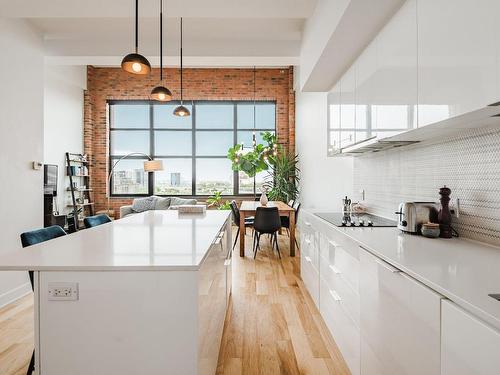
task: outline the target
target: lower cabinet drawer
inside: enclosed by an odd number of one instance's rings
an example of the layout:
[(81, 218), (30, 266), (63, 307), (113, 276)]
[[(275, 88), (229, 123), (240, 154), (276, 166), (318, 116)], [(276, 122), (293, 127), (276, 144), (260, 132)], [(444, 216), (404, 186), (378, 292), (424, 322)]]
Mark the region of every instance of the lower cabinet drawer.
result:
[(320, 280), (320, 310), (321, 314), (344, 358), (352, 374), (356, 375), (360, 374), (360, 332), (354, 321), (346, 310), (343, 300), (334, 289), (330, 288), (324, 280)]
[(329, 288), (335, 290), (341, 299), (344, 308), (346, 312), (359, 329), (360, 323), (360, 306), (359, 293), (353, 289), (352, 285), (346, 280), (346, 276), (339, 268), (332, 264), (327, 260), (322, 257), (320, 259), (320, 276)]
[(317, 270), (313, 267), (312, 260), (308, 257), (301, 254), (301, 277), (308, 291), (316, 305), (319, 307), (319, 274)]

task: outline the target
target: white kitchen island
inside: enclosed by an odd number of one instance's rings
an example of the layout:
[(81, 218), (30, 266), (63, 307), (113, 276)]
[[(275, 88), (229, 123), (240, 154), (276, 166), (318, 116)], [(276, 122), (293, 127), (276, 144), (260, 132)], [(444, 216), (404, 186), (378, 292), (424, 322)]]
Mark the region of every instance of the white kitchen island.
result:
[(23, 249), (18, 249), (0, 258), (0, 270), (33, 270), (35, 275), (35, 325), (36, 373), (40, 375), (88, 375), (211, 374), (215, 373), (226, 311), (231, 289), (231, 230), (230, 211), (208, 211), (204, 214), (181, 214), (176, 211), (149, 211)]

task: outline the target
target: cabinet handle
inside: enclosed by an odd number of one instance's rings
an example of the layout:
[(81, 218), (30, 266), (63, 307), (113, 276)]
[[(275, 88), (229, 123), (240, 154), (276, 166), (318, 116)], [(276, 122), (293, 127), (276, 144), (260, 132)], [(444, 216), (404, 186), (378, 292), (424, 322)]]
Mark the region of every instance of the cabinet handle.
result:
[(336, 274), (341, 274), (341, 272), (338, 268), (333, 265), (329, 265), (329, 268)]
[(231, 265), (232, 259), (226, 259), (224, 263), (224, 266), (228, 266)]
[(305, 222), (306, 227), (307, 226), (311, 226), (311, 223), (306, 221)]
[(334, 300), (337, 302), (341, 302), (342, 299), (341, 298), (334, 290), (330, 290), (329, 288), (329, 292)]
[(362, 246), (358, 246), (363, 250), (371, 257), (380, 265), (384, 268), (388, 270), (393, 273), (398, 273), (403, 272), (397, 268), (393, 266), (387, 262), (381, 259), (377, 256), (373, 254), (368, 250)]
[(311, 262), (311, 258), (307, 256), (304, 256), (304, 257), (307, 262)]
[(375, 259), (377, 263), (383, 267), (384, 268), (388, 270), (393, 273), (399, 273), (402, 271), (396, 268), (384, 261), (376, 257)]
[(328, 243), (334, 247), (338, 247), (339, 245), (336, 243), (330, 240), (327, 242), (330, 242)]

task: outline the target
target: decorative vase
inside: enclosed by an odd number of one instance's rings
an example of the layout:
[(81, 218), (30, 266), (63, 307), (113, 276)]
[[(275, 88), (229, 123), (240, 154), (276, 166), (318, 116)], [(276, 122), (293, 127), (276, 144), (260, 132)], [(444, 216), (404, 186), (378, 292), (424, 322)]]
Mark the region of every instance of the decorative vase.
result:
[(260, 198), (260, 203), (262, 206), (266, 206), (268, 202), (268, 200), (267, 196), (265, 192), (263, 192)]

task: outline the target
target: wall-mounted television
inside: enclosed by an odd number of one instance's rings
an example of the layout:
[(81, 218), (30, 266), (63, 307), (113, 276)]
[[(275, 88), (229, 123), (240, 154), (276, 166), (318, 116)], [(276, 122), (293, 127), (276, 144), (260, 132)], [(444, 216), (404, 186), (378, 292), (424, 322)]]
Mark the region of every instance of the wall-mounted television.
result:
[(45, 164), (44, 167), (44, 194), (46, 195), (57, 196), (57, 188), (58, 170), (58, 166), (56, 165)]

